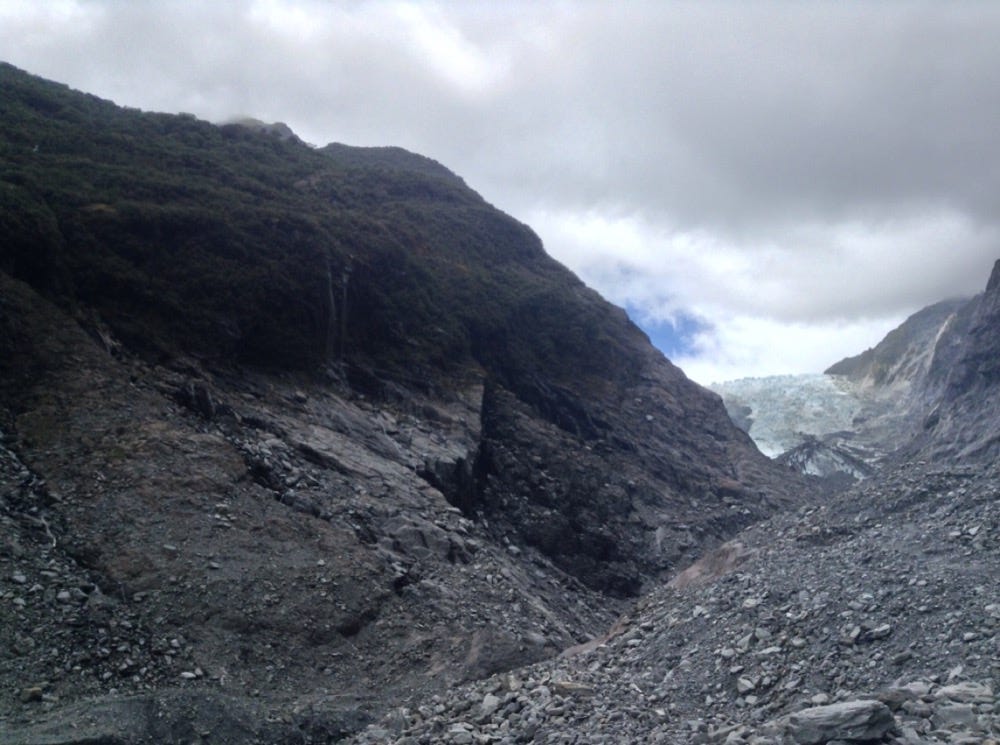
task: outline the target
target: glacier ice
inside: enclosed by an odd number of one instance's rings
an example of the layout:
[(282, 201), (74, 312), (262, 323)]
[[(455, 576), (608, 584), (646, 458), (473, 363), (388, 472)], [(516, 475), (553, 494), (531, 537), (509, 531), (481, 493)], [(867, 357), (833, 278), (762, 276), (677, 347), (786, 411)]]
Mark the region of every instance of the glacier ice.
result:
[(851, 431), (864, 405), (864, 397), (859, 387), (842, 377), (819, 374), (800, 374), (747, 378), (714, 384), (710, 388), (720, 394), (734, 421), (744, 425), (749, 418), (748, 433), (762, 452), (770, 457), (775, 457), (805, 442), (810, 436), (818, 438), (834, 433)]

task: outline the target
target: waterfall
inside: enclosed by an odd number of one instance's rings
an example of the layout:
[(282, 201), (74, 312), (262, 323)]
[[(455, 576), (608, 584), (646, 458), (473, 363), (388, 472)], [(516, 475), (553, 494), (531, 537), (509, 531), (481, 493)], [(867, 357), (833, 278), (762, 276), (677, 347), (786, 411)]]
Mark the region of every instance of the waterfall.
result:
[(325, 358), (328, 362), (333, 355), (334, 338), (337, 312), (333, 286), (333, 273), (329, 254), (327, 253), (325, 265), (327, 297), (327, 318), (325, 338)]

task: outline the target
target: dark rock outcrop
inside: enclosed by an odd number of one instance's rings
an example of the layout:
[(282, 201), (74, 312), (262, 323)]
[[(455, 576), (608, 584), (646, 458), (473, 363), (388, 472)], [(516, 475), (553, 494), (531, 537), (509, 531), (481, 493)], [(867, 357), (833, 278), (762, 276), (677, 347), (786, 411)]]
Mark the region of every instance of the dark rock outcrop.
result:
[(818, 478), (825, 484), (827, 489), (836, 491), (848, 487), (857, 481), (871, 476), (876, 470), (874, 466), (865, 460), (864, 455), (853, 450), (848, 443), (836, 436), (832, 436), (823, 440), (809, 435), (800, 445), (779, 455), (775, 460), (794, 471)]

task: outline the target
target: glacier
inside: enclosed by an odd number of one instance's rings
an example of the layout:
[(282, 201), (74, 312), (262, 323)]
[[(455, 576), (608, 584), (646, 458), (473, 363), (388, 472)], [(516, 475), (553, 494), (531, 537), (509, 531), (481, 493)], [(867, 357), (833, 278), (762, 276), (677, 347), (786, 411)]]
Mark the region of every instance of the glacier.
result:
[(821, 374), (788, 374), (772, 376), (746, 378), (714, 384), (708, 387), (720, 395), (733, 421), (750, 435), (761, 452), (773, 458), (810, 440), (853, 430), (865, 404), (866, 398), (861, 387), (844, 377)]

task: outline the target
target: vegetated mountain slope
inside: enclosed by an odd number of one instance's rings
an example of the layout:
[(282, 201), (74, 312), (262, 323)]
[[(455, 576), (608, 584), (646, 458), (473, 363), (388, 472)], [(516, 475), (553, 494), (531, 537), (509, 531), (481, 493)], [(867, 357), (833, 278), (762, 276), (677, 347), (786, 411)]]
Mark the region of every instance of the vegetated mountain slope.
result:
[[(6, 67), (4, 71), (4, 216), (12, 236), (3, 266), (96, 328), (105, 323), (117, 340), (155, 360), (186, 352), (217, 364), (241, 362), (298, 370), (342, 358), (350, 385), (373, 396), (392, 395), (395, 386), (443, 395), (455, 387), (488, 380), (483, 414), (485, 447), (473, 473), (437, 473), (439, 485), (470, 514), (486, 513), (599, 588), (634, 593), (642, 579), (674, 563), (679, 545), (671, 536), (653, 538), (670, 509), (669, 523), (711, 521), (716, 536), (768, 510), (767, 502), (782, 496), (779, 475), (728, 422), (717, 399), (690, 381), (652, 349), (643, 333), (546, 253), (530, 229), (492, 208), (441, 165), (397, 149), (310, 148), (233, 125), (220, 128), (186, 117), (132, 113)], [(586, 454), (532, 465), (555, 442)], [(531, 491), (532, 518), (507, 505)], [(536, 484), (514, 464), (535, 474), (547, 470), (556, 485)], [(598, 465), (616, 478), (592, 475)]]
[[(0, 635), (11, 656), (2, 660), (4, 741), (171, 741), (209, 730), (235, 741), (298, 741), (349, 732), (407, 691), (431, 689), (554, 654), (606, 627), (622, 601), (805, 491), (730, 424), (719, 398), (686, 379), (627, 318), (548, 256), (530, 229), (494, 209), (439, 164), (399, 149), (310, 148), (239, 124), (217, 127), (188, 117), (134, 112), (0, 65), (0, 228), (0, 429), (3, 435)], [(107, 697), (88, 706), (87, 729), (72, 702), (83, 695)], [(26, 720), (44, 713), (43, 723), (25, 730)]]

